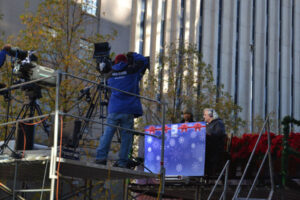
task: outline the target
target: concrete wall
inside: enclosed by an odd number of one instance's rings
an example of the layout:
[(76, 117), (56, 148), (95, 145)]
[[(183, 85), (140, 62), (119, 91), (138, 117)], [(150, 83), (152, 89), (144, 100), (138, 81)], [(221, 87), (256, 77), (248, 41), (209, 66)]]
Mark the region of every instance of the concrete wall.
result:
[(3, 17), (1, 21), (0, 19), (0, 32), (4, 32), (5, 36), (6, 37), (12, 35), (17, 35), (17, 33), (25, 26), (21, 23), (20, 16), (20, 15), (24, 13), (25, 11), (34, 12), (37, 8), (39, 0), (34, 0), (30, 1), (30, 4), (26, 4), (30, 7), (25, 6), (25, 0), (1, 0), (0, 3), (0, 14), (4, 16)]

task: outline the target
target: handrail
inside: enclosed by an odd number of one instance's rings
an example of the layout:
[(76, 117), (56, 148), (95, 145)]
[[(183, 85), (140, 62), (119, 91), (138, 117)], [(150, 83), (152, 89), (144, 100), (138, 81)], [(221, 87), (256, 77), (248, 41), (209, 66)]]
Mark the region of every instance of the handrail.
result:
[(100, 124), (107, 126), (109, 126), (123, 130), (126, 130), (131, 132), (134, 133), (141, 135), (145, 135), (153, 137), (160, 139), (161, 137), (162, 136), (158, 136), (153, 134), (144, 133), (146, 132), (137, 131), (133, 129), (124, 128), (120, 126), (117, 126), (112, 124), (104, 123), (94, 120), (83, 117), (78, 116), (66, 113), (64, 113), (60, 112), (59, 114), (61, 115), (68, 116), (79, 119), (95, 123)]
[[(131, 95), (159, 104), (163, 106), (162, 121), (162, 132), (161, 136), (157, 136), (129, 129), (126, 129), (139, 134), (152, 136), (161, 139), (161, 158), (160, 167), (161, 187), (159, 199), (162, 199), (164, 192), (165, 177), (164, 156), (164, 148), (165, 126), (165, 115), (167, 103), (163, 101), (160, 101), (143, 96), (125, 91), (120, 90), (103, 84), (99, 84), (98, 82), (92, 81), (70, 74), (57, 70), (55, 75), (34, 80), (25, 82), (20, 84), (10, 86), (10, 87), (0, 89), (0, 91), (3, 91), (17, 89), (22, 86), (38, 82), (47, 79), (51, 78), (56, 77), (55, 104), (55, 110), (51, 113), (33, 117), (14, 120), (6, 123), (0, 124), (0, 126), (18, 123), (19, 122), (41, 118), (50, 116), (54, 116), (55, 123), (54, 124), (54, 133), (53, 138), (54, 142), (51, 151), (49, 173), (49, 177), (51, 180), (51, 184), (50, 199), (52, 200), (54, 199), (54, 195), (56, 180), (58, 178), (58, 174), (55, 173), (57, 168), (56, 164), (57, 160), (57, 152), (59, 129), (59, 118), (61, 115), (65, 115), (96, 123), (99, 123), (98, 121), (89, 119), (82, 117), (73, 115), (66, 113), (61, 112), (59, 103), (60, 101), (60, 93), (62, 75), (69, 76), (75, 79), (88, 82), (95, 85), (117, 91), (122, 92), (126, 94)], [(102, 124), (108, 126), (112, 126), (111, 124), (101, 123)], [(124, 129), (124, 128), (117, 126), (113, 127)]]
[(99, 85), (102, 87), (109, 89), (115, 90), (123, 93), (126, 94), (133, 96), (134, 96), (150, 101), (160, 104), (164, 104), (164, 102), (153, 99), (143, 96), (133, 93), (125, 91), (112, 87), (110, 87), (110, 86), (93, 81), (86, 79), (70, 74), (64, 72), (61, 74), (72, 77), (76, 79), (92, 83), (92, 84)]
[(22, 86), (27, 85), (34, 83), (39, 82), (43, 80), (49, 79), (57, 76), (55, 75), (51, 75), (53, 76), (44, 77), (37, 79), (29, 81), (28, 81), (21, 83), (9, 86), (9, 87), (4, 88), (0, 89), (0, 92), (6, 91), (19, 88)]
[(267, 124), (268, 143), (268, 147), (267, 151), (264, 156), (263, 160), (260, 167), (258, 171), (251, 187), (249, 191), (246, 199), (249, 199), (250, 196), (254, 187), (261, 170), (267, 156), (269, 156), (269, 165), (271, 184), (271, 191), (270, 191), (268, 199), (271, 199), (274, 191), (274, 186), (273, 175), (272, 164), (270, 148), (271, 146), (270, 130), (269, 119), (270, 115), (269, 113), (265, 121), (264, 122), (263, 126), (260, 131), (259, 136), (249, 158), (243, 173), (238, 185), (235, 191), (233, 198), (232, 197), (233, 200), (237, 199), (239, 193), (241, 188), (241, 184), (243, 181), (250, 164), (254, 155), (256, 149), (263, 133), (263, 131)]
[[(98, 82), (88, 80), (74, 75), (63, 72), (59, 72), (58, 71), (57, 76), (63, 75), (72, 77), (79, 80), (86, 81), (99, 86), (110, 89), (118, 91), (123, 93), (141, 98), (152, 102), (157, 103), (163, 106), (162, 121), (162, 133), (160, 138), (161, 140), (161, 154), (160, 171), (160, 175), (161, 179), (160, 184), (159, 199), (162, 199), (162, 197), (164, 193), (165, 176), (164, 157), (164, 149), (165, 127), (165, 119), (166, 103), (162, 101), (158, 101), (153, 99), (125, 91), (120, 90), (106, 85), (97, 83)], [(55, 121), (55, 122), (54, 144), (52, 148), (51, 157), (50, 169), (49, 176), (51, 179), (51, 188), (50, 199), (53, 200), (54, 196), (55, 180), (57, 177), (55, 173), (56, 165), (55, 167), (57, 154), (56, 148), (57, 150), (58, 125), (59, 127), (58, 119), (59, 115), (63, 115), (59, 111), (58, 107), (60, 82), (58, 82), (59, 78), (57, 78), (56, 91), (56, 100)], [(110, 126), (110, 124), (103, 124), (106, 125)], [(66, 113), (63, 114), (66, 115)]]
[(228, 177), (228, 172), (230, 161), (231, 160), (227, 160), (227, 161), (224, 166), (216, 182), (215, 183), (215, 184), (208, 197), (207, 200), (211, 200), (210, 199), (212, 196), (221, 178), (225, 171), (225, 173), (224, 188), (222, 193), (219, 199), (221, 199), (225, 200), (226, 198), (227, 183)]

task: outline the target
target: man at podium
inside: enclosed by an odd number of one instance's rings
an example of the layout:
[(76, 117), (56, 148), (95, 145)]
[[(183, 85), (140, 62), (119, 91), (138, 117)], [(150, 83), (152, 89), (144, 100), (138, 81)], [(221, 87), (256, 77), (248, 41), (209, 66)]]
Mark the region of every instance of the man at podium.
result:
[(220, 168), (221, 166), (222, 157), (224, 152), (224, 148), (226, 135), (225, 130), (225, 126), (223, 122), (218, 116), (217, 112), (213, 109), (209, 108), (205, 108), (203, 112), (203, 116), (204, 120), (206, 123), (206, 158), (205, 167), (206, 175), (211, 176), (217, 176)]

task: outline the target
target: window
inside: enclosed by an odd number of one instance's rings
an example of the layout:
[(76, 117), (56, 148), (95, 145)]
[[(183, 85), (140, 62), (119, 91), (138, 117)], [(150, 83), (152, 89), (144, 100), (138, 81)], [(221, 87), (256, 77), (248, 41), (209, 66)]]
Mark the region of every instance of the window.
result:
[(82, 6), (83, 10), (89, 14), (94, 15), (96, 15), (97, 9), (97, 0), (82, 0)]

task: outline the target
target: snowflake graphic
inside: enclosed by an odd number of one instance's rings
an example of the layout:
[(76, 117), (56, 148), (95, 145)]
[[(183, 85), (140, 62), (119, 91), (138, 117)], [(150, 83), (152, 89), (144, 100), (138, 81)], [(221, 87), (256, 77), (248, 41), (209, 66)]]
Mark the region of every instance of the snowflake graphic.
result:
[(160, 161), (160, 156), (156, 156), (156, 160), (159, 161)]
[(172, 140), (171, 138), (169, 144), (170, 142), (170, 146), (174, 147), (176, 143), (176, 140), (172, 138)]
[(183, 144), (185, 140), (184, 137), (181, 136), (179, 139), (179, 143), (182, 144)]
[(177, 172), (181, 172), (183, 168), (182, 164), (177, 164), (176, 166), (176, 170)]
[(193, 162), (192, 165), (192, 170), (195, 171), (199, 171), (201, 167), (199, 162)]
[(196, 138), (197, 136), (197, 132), (193, 131), (192, 131), (190, 135), (191, 138)]
[(193, 144), (192, 142), (191, 147), (193, 150), (196, 146), (196, 144), (194, 143)]
[(150, 135), (148, 138), (147, 136), (147, 143), (151, 144), (153, 139), (152, 138)]
[(203, 157), (201, 156), (199, 156), (198, 159), (199, 162), (202, 162), (203, 161)]

